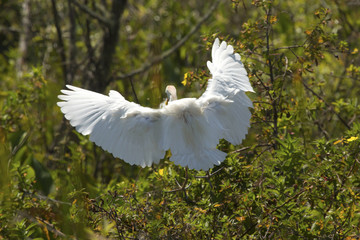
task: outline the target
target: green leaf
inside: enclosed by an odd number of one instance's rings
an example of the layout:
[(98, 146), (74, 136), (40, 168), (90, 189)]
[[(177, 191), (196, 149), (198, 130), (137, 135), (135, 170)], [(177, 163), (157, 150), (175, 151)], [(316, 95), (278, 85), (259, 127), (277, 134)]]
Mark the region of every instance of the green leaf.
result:
[(41, 191), (46, 195), (47, 195), (50, 193), (53, 186), (53, 180), (50, 173), (46, 167), (34, 157), (31, 160), (31, 165), (35, 172), (36, 178), (36, 184)]

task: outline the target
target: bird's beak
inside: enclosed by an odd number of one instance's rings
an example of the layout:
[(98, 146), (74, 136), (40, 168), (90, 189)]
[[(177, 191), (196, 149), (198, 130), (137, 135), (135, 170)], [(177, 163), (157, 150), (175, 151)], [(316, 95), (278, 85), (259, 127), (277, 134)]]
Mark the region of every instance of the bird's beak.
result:
[(170, 99), (166, 98), (165, 105), (168, 105), (169, 100)]

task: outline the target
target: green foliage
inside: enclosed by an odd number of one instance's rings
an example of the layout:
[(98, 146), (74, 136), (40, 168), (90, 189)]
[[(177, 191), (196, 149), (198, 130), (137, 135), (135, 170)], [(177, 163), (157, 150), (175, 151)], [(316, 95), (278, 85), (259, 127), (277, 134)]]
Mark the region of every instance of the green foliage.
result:
[[(65, 82), (95, 88), (96, 78), (108, 28), (100, 21), (114, 12), (110, 1), (77, 1), (81, 6), (55, 0), (59, 26), (55, 26), (54, 10), (50, 2), (37, 2), (30, 4), (31, 35), (23, 38), (25, 4), (20, 1), (5, 1), (0, 4), (0, 88), (0, 239), (128, 239), (360, 239), (360, 133), (358, 96), (360, 71), (359, 58), (359, 23), (356, 2), (327, 1), (325, 7), (323, 1), (247, 1), (225, 1), (218, 6), (208, 21), (199, 26), (200, 31), (164, 59), (161, 54), (172, 47), (197, 24), (199, 19), (212, 5), (206, 1), (145, 1), (129, 2), (120, 19), (119, 37), (112, 58), (108, 88), (116, 88), (128, 99), (149, 106), (158, 106), (162, 99), (164, 86), (169, 83), (179, 86), (179, 96), (199, 96), (206, 86), (209, 74), (205, 66), (213, 41), (217, 37), (230, 43), (241, 56), (256, 93), (248, 95), (254, 102), (252, 122), (246, 139), (241, 146), (233, 146), (222, 139), (218, 147), (229, 154), (225, 162), (207, 172), (188, 170), (170, 163), (168, 154), (159, 164), (149, 168), (131, 166), (99, 148), (68, 125), (56, 105), (57, 96)], [(162, 58), (138, 74), (123, 77), (153, 61), (155, 55)], [(25, 38), (27, 52), (20, 46)], [(75, 11), (75, 18), (71, 20), (71, 10)]]

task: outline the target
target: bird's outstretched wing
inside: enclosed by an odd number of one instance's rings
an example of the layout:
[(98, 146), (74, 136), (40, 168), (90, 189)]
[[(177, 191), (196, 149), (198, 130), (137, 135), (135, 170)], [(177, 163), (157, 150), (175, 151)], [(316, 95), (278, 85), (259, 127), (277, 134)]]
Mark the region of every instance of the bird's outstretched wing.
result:
[(212, 48), (212, 62), (208, 61), (207, 64), (212, 75), (212, 79), (209, 79), (207, 88), (203, 95), (198, 99), (199, 103), (203, 108), (204, 114), (208, 120), (213, 126), (216, 122), (222, 130), (222, 133), (220, 137), (225, 139), (236, 146), (241, 143), (248, 131), (248, 127), (250, 127), (250, 122), (251, 114), (248, 107), (253, 107), (252, 101), (247, 96), (245, 93), (247, 91), (254, 92), (248, 78), (247, 72), (238, 53), (234, 53), (234, 49), (231, 45), (227, 45), (224, 41), (220, 44), (218, 39), (216, 39)]
[[(202, 97), (206, 97), (210, 95), (219, 95), (230, 98), (234, 95), (241, 91), (244, 92), (248, 91), (253, 92), (254, 91), (249, 81), (246, 70), (244, 66), (238, 53), (234, 53), (234, 49), (231, 45), (227, 45), (224, 40), (220, 45), (218, 37), (214, 43), (212, 49), (212, 62), (210, 61), (207, 62), (208, 69), (209, 69), (213, 79), (209, 79), (207, 88)], [(248, 105), (252, 105), (250, 100), (248, 100)]]
[(66, 86), (71, 90), (62, 90), (63, 95), (58, 96), (63, 101), (58, 103), (65, 116), (78, 131), (85, 135), (90, 135), (90, 140), (109, 152), (131, 164), (135, 164), (144, 167), (158, 162), (164, 155), (166, 150), (171, 150), (172, 155), (170, 159), (179, 165), (198, 170), (206, 170), (221, 163), (227, 154), (215, 148), (220, 139), (224, 138), (234, 144), (240, 144), (247, 132), (251, 115), (248, 108), (253, 106), (245, 91), (253, 91), (248, 79), (247, 74), (238, 54), (234, 54), (232, 46), (228, 45), (223, 41), (220, 45), (218, 39), (215, 40), (212, 51), (212, 62), (207, 63), (212, 76), (204, 93), (199, 99), (189, 98), (171, 101), (161, 109), (155, 109), (147, 108), (125, 100), (120, 93), (113, 91), (107, 96), (72, 86)]
[(235, 145), (240, 144), (247, 134), (250, 123), (251, 114), (248, 107), (252, 107), (252, 103), (245, 93), (245, 91), (253, 91), (248, 78), (247, 73), (240, 59), (240, 55), (234, 52), (233, 47), (223, 42), (220, 44), (217, 38), (213, 44), (212, 53), (212, 62), (208, 62), (208, 66), (213, 78), (208, 81), (207, 89), (199, 99), (182, 99), (171, 102), (163, 109), (166, 116), (162, 121), (167, 133), (164, 137), (163, 145), (165, 149), (171, 149), (172, 155), (170, 159), (179, 165), (186, 166), (192, 169), (198, 169), (207, 170), (215, 165), (219, 165), (225, 158), (226, 154), (216, 148), (219, 140), (223, 138)]
[(90, 140), (94, 142), (117, 157), (122, 159), (131, 164), (139, 165), (143, 167), (147, 166), (151, 166), (153, 162), (158, 163), (163, 157), (165, 152), (159, 144), (163, 135), (163, 130), (161, 127), (162, 110), (143, 107), (135, 103), (125, 100), (121, 94), (115, 91), (110, 91), (109, 96), (104, 95), (69, 85), (66, 86), (71, 90), (62, 90), (63, 95), (59, 95), (59, 99), (64, 100), (58, 104), (64, 114), (66, 119), (70, 120), (70, 124), (76, 128), (76, 130), (84, 135), (90, 135)]

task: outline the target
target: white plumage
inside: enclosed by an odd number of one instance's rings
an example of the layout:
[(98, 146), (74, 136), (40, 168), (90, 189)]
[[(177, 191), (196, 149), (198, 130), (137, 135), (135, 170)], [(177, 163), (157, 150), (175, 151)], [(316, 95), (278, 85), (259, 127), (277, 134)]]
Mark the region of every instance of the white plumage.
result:
[(159, 109), (153, 109), (125, 100), (123, 96), (116, 91), (111, 90), (108, 96), (68, 85), (68, 90), (62, 90), (63, 95), (58, 95), (61, 100), (58, 104), (65, 116), (76, 130), (84, 135), (90, 135), (90, 140), (117, 157), (131, 164), (135, 164), (144, 167), (157, 163), (163, 158), (166, 151), (171, 150), (171, 159), (176, 164), (198, 170), (207, 170), (215, 165), (219, 165), (226, 158), (226, 153), (215, 148), (222, 137), (234, 145), (240, 144), (247, 133), (251, 116), (249, 109), (252, 105), (251, 100), (246, 96), (245, 91), (253, 91), (248, 78), (247, 73), (240, 59), (240, 55), (234, 52), (233, 47), (216, 39), (212, 48), (212, 62), (208, 61), (207, 65), (212, 75), (206, 90), (200, 98), (187, 98), (176, 100), (176, 89), (168, 85), (167, 92), (170, 97), (168, 104)]

